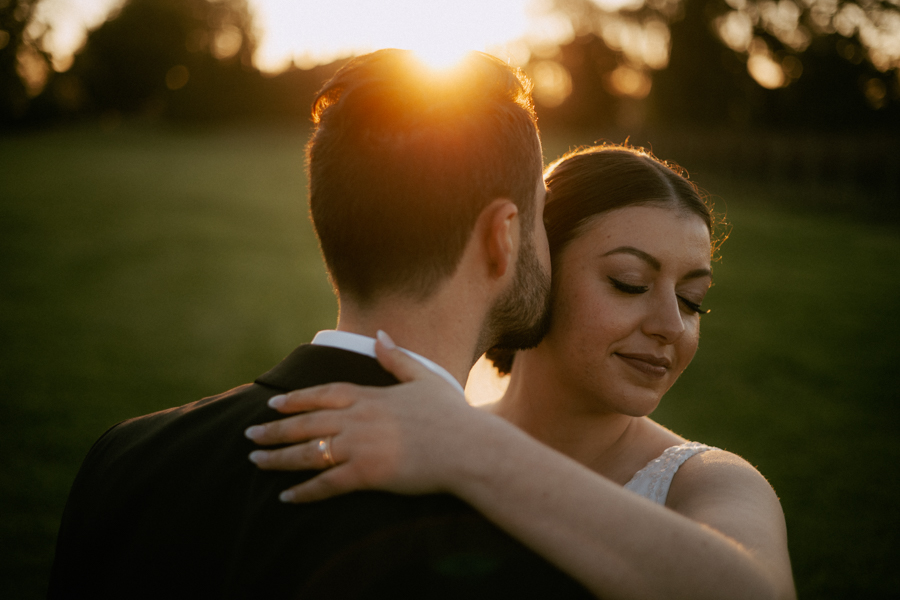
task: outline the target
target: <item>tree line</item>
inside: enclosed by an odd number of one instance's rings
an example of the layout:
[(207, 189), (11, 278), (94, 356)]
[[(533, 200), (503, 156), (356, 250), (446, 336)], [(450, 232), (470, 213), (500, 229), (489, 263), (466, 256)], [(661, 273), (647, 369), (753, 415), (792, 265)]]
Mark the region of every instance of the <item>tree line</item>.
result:
[[(540, 118), (547, 125), (598, 128), (675, 128), (680, 127), (900, 131), (900, 59), (877, 49), (879, 31), (889, 36), (892, 18), (900, 19), (900, 7), (890, 1), (862, 0), (854, 12), (839, 4), (823, 17), (820, 0), (650, 0), (628, 11), (605, 12), (589, 0), (556, 0), (557, 8), (572, 19), (573, 36), (548, 54), (534, 56), (526, 68), (540, 85), (546, 69), (567, 78), (565, 94), (549, 102), (536, 93)], [(0, 126), (11, 127), (90, 117), (138, 115), (186, 121), (217, 121), (250, 117), (308, 118), (309, 105), (316, 90), (342, 62), (302, 69), (293, 66), (276, 75), (262, 73), (251, 63), (257, 42), (252, 16), (246, 0), (130, 0), (89, 34), (68, 68), (57, 72), (32, 24), (39, 0), (0, 0)], [(665, 55), (636, 56), (618, 42), (609, 23), (663, 36)]]

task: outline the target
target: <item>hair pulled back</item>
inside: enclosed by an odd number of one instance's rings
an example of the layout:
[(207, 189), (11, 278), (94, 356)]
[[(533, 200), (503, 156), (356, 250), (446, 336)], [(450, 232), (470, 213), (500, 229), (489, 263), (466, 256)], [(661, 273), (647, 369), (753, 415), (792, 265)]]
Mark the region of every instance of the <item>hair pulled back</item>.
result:
[[(608, 144), (581, 148), (571, 151), (546, 168), (544, 178), (548, 191), (544, 216), (554, 276), (552, 290), (556, 289), (556, 275), (561, 254), (570, 243), (579, 236), (594, 218), (610, 211), (631, 206), (646, 205), (668, 206), (701, 217), (713, 237), (719, 224), (710, 206), (697, 186), (687, 178), (685, 171), (676, 165), (662, 161), (646, 150), (632, 146)], [(501, 374), (510, 372), (515, 351), (493, 348), (486, 354)], [(714, 238), (710, 250), (712, 257), (725, 238)]]

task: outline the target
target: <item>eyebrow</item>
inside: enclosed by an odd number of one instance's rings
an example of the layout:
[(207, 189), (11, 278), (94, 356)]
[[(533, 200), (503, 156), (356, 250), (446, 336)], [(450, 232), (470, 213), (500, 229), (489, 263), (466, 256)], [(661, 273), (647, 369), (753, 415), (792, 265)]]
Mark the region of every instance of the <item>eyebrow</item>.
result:
[[(603, 254), (604, 257), (616, 254), (630, 254), (640, 259), (645, 262), (656, 271), (660, 271), (662, 267), (660, 261), (651, 255), (639, 249), (629, 246), (621, 246)], [(694, 279), (712, 275), (711, 269), (706, 268), (695, 269), (685, 274), (681, 280)]]

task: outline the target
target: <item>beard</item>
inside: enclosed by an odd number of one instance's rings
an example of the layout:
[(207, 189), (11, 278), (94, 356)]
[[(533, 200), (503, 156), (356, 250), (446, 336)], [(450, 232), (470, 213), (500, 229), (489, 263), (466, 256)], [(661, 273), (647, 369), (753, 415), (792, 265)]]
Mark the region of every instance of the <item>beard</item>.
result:
[(532, 235), (523, 241), (517, 261), (514, 279), (509, 287), (491, 308), (486, 325), (483, 331), (481, 348), (485, 350), (492, 347), (507, 350), (522, 350), (536, 347), (546, 334), (550, 324), (550, 299), (551, 279), (538, 258), (534, 247)]

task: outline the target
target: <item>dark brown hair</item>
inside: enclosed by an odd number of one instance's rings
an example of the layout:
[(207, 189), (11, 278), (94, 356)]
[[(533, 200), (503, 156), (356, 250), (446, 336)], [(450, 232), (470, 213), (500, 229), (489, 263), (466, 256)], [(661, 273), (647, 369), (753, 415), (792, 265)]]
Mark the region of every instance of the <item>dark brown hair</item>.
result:
[(517, 204), (526, 224), (534, 213), (535, 190), (541, 173), (541, 157), (529, 80), (519, 71), (484, 53), (471, 53), (460, 66), (446, 73), (427, 70), (409, 51), (386, 49), (353, 59), (322, 87), (313, 105), (314, 134), (307, 148), (311, 216), (332, 281), (340, 292), (365, 305), (384, 292), (398, 292), (425, 299), (455, 269), (481, 211), (495, 198), (507, 198)]
[[(635, 205), (666, 205), (676, 207), (700, 217), (708, 227), (712, 236), (711, 257), (728, 235), (717, 233), (722, 224), (697, 186), (687, 178), (685, 171), (676, 165), (662, 161), (646, 150), (625, 145), (602, 145), (582, 148), (569, 152), (545, 169), (544, 180), (549, 191), (544, 216), (554, 276), (551, 290), (556, 290), (555, 279), (561, 253), (584, 229), (593, 218), (609, 211)], [(515, 351), (492, 349), (487, 354), (501, 374), (509, 373)]]

